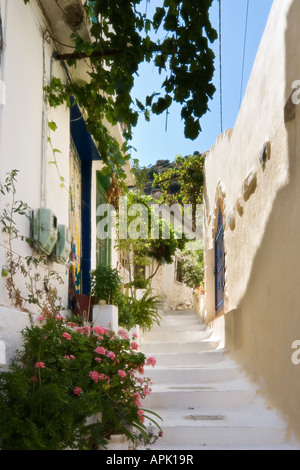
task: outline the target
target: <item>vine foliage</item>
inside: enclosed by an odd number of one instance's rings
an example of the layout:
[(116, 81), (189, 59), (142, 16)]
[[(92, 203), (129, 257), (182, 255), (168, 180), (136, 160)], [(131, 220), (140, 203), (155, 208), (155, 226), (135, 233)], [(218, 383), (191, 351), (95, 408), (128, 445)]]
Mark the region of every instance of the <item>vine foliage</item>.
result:
[[(86, 41), (77, 34), (72, 34), (74, 45), (74, 52), (57, 55), (57, 59), (62, 60), (71, 68), (80, 60), (88, 60), (89, 80), (78, 83), (69, 80), (66, 84), (55, 76), (46, 88), (49, 105), (56, 106), (65, 103), (71, 107), (71, 95), (85, 114), (87, 127), (97, 144), (108, 173), (117, 175), (120, 180), (126, 178), (122, 166), (129, 158), (130, 144), (133, 129), (137, 124), (140, 115), (144, 115), (146, 121), (150, 120), (151, 113), (158, 114), (166, 112), (174, 102), (181, 104), (181, 116), (184, 122), (185, 137), (195, 140), (201, 131), (200, 118), (207, 112), (209, 100), (213, 97), (215, 90), (212, 80), (214, 72), (214, 54), (210, 46), (218, 36), (210, 21), (208, 12), (213, 0), (204, 0), (197, 2), (190, 0), (161, 0), (161, 6), (157, 7), (152, 18), (148, 18), (147, 13), (141, 11), (142, 0), (123, 1), (91, 0), (85, 2), (85, 9), (90, 22), (90, 40)], [(161, 90), (146, 90), (144, 102), (133, 98), (134, 79), (139, 70), (139, 64), (151, 61), (161, 76)], [(123, 130), (124, 144), (119, 144), (109, 131), (107, 126), (121, 124)]]

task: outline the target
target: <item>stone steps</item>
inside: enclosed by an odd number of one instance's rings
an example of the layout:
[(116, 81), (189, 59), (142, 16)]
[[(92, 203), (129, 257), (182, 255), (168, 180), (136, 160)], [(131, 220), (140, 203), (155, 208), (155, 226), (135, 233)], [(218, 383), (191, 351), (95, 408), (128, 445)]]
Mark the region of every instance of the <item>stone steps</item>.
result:
[(163, 437), (150, 447), (154, 450), (177, 450), (262, 449), (296, 449), (287, 440), (287, 427), (274, 410), (268, 409), (258, 392), (256, 387), (247, 380), (242, 368), (231, 359), (227, 351), (220, 347), (219, 339), (215, 337), (213, 332), (200, 323), (196, 315), (189, 311), (163, 313), (161, 327), (155, 326), (149, 333), (142, 335), (141, 350), (147, 355), (155, 356), (157, 363), (156, 368), (146, 367), (144, 372), (153, 382), (151, 395), (146, 396), (143, 406), (155, 412), (162, 418)]
[(162, 366), (157, 366), (153, 369), (145, 368), (145, 374), (149, 373), (155, 385), (165, 384), (163, 383), (178, 384), (184, 383), (187, 384), (198, 384), (215, 383), (221, 381), (229, 381), (238, 378), (242, 372), (241, 368), (231, 363), (231, 362), (224, 364), (221, 361), (218, 367), (215, 363), (213, 367), (208, 364), (201, 365), (197, 362), (194, 366), (168, 366), (170, 367)]
[(259, 446), (274, 446), (272, 447), (286, 446), (286, 426), (270, 411), (262, 409), (253, 414), (251, 405), (247, 404), (240, 405), (235, 411), (223, 409), (220, 415), (220, 407), (209, 407), (204, 404), (197, 408), (179, 409), (168, 410), (160, 413), (163, 420), (162, 426), (164, 435), (157, 443), (157, 447), (168, 449), (177, 445), (177, 449), (188, 448), (202, 449), (206, 447), (213, 448), (231, 448), (235, 447), (256, 448)]

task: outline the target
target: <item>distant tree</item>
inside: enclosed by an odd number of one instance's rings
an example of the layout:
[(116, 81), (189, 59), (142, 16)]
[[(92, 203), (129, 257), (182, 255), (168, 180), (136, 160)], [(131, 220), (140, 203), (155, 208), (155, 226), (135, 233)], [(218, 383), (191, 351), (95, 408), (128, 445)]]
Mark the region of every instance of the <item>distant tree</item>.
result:
[[(185, 157), (179, 156), (175, 158), (175, 164), (163, 172), (154, 175), (153, 187), (161, 189), (164, 202), (170, 203), (174, 201), (184, 205), (185, 204), (192, 206), (192, 213), (193, 227), (195, 230), (197, 204), (201, 204), (202, 202), (204, 175), (204, 156), (195, 151), (194, 155)], [(172, 189), (176, 183), (179, 192), (174, 192)]]
[(134, 176), (135, 180), (135, 186), (138, 191), (142, 194), (144, 194), (145, 190), (149, 183), (150, 177), (150, 167), (140, 166), (138, 159), (133, 159), (132, 162), (132, 172)]
[(182, 277), (182, 282), (189, 287), (195, 290), (199, 286), (203, 286), (204, 282), (204, 255), (202, 247), (197, 249), (188, 249), (184, 251), (181, 255), (179, 267), (179, 271)]

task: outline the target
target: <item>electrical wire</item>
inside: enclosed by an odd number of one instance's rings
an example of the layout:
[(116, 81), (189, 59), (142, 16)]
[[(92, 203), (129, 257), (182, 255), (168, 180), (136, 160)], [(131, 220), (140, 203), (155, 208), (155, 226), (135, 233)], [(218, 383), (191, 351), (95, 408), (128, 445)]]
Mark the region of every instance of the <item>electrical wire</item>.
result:
[(220, 119), (221, 133), (223, 133), (223, 107), (222, 86), (222, 7), (221, 0), (219, 0), (219, 57), (220, 83)]
[(241, 80), (240, 99), (240, 107), (241, 105), (242, 99), (243, 85), (244, 77), (245, 59), (246, 46), (247, 38), (248, 23), (249, 11), (249, 0), (247, 0), (246, 16), (245, 23), (244, 43), (243, 52), (242, 71)]

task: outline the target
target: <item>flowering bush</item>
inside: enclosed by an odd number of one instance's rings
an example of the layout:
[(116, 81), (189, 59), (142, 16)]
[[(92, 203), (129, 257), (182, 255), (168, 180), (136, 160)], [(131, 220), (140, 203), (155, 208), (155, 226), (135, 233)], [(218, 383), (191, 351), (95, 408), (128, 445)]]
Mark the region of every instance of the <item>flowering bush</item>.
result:
[[(142, 409), (142, 399), (151, 392), (151, 379), (143, 376), (145, 364), (155, 366), (155, 359), (146, 357), (143, 353), (137, 351), (138, 347), (134, 337), (129, 337), (127, 331), (121, 330), (117, 334), (100, 326), (85, 326), (59, 316), (46, 318), (40, 317), (36, 323), (31, 316), (31, 324), (21, 332), (24, 339), (23, 351), (18, 351), (9, 372), (0, 372), (0, 424), (1, 448), (10, 450), (25, 449), (35, 450), (92, 449), (105, 445), (111, 434), (118, 432), (124, 433), (133, 441), (132, 427), (136, 428), (147, 438), (147, 429), (144, 424), (145, 417), (158, 425), (147, 413), (157, 416), (151, 411)], [(102, 420), (87, 420), (92, 416), (98, 416), (102, 414)]]

